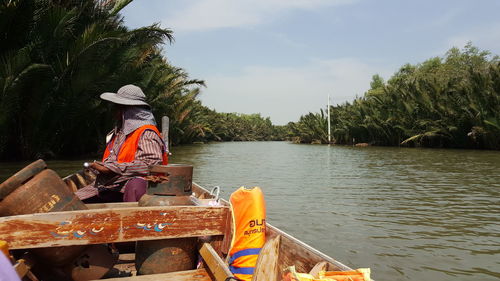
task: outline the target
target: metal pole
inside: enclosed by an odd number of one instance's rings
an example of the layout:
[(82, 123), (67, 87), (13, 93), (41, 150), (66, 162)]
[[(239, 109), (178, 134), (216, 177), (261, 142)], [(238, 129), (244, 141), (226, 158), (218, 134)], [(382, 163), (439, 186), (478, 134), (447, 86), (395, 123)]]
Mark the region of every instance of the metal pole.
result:
[(331, 132), (330, 115), (330, 95), (328, 95), (328, 105), (327, 112), (328, 118), (327, 116), (328, 124), (328, 144), (332, 143), (331, 142)]

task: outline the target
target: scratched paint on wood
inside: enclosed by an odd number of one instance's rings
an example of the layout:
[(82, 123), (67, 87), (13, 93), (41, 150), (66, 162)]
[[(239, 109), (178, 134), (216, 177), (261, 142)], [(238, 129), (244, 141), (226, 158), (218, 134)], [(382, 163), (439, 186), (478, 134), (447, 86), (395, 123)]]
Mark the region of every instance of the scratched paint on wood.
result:
[(8, 242), (11, 249), (92, 244), (145, 240), (213, 235), (219, 235), (223, 234), (228, 211), (227, 207), (175, 206), (163, 207), (117, 208), (61, 212), (4, 217), (0, 218), (0, 237)]

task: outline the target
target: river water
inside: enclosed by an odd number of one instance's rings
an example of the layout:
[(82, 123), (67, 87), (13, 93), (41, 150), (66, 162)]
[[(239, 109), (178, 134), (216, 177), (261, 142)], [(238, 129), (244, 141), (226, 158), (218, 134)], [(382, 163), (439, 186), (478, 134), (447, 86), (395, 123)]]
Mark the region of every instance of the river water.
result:
[[(355, 268), (370, 267), (375, 280), (439, 280), (443, 281), (472, 280), (500, 280), (500, 151), (451, 150), (372, 147), (359, 148), (342, 146), (302, 145), (283, 142), (234, 142), (174, 147), (171, 163), (194, 164), (194, 181), (208, 188), (218, 185), (222, 188), (222, 196), (227, 199), (231, 193), (240, 186), (260, 186), (265, 194), (269, 222), (345, 264)], [(48, 165), (64, 176), (80, 167), (82, 161), (63, 162), (49, 160)], [(14, 172), (24, 163), (0, 163), (2, 178)]]

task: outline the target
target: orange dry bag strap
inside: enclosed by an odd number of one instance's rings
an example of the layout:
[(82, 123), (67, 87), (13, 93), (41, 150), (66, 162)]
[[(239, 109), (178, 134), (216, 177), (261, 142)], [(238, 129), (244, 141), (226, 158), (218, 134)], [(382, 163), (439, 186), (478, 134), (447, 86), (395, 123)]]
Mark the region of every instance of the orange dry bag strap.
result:
[(236, 259), (240, 258), (244, 256), (253, 255), (258, 255), (260, 252), (261, 248), (248, 248), (234, 253), (231, 257), (229, 261), (229, 267), (230, 271), (234, 274), (243, 274), (252, 275), (254, 272), (255, 267), (237, 267), (232, 265)]

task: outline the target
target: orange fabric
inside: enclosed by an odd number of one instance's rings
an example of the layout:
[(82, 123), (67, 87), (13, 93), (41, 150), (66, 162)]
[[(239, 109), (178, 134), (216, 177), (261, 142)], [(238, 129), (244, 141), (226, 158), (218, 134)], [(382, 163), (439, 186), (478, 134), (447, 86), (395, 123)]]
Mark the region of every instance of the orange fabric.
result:
[(337, 272), (339, 273), (331, 274), (325, 274), (325, 278), (337, 281), (366, 281), (362, 273), (356, 272), (351, 272), (353, 271), (346, 273)]
[[(134, 161), (139, 141), (142, 134), (145, 130), (152, 130), (161, 137), (159, 130), (153, 125), (145, 125), (140, 127), (128, 135), (126, 137), (125, 141), (121, 147), (117, 158), (117, 162), (121, 163), (130, 162)], [(112, 139), (108, 144), (104, 153), (102, 161), (103, 161), (108, 157), (110, 153), (110, 149), (113, 145), (115, 140), (115, 135)], [(166, 152), (164, 150), (162, 157), (162, 164), (167, 166), (168, 162), (168, 157)]]
[[(250, 249), (261, 249), (265, 242), (266, 218), (266, 210), (263, 192), (258, 186), (251, 189), (240, 188), (232, 193), (230, 198), (233, 220), (234, 233), (230, 252), (231, 257), (237, 257), (231, 262), (230, 266), (240, 268), (254, 268), (257, 260), (258, 254), (246, 254), (238, 258), (238, 252), (243, 253), (249, 251), (243, 251)], [(235, 272), (234, 276), (242, 280), (251, 280), (252, 274), (236, 274)]]
[(9, 250), (7, 242), (3, 240), (0, 240), (0, 252), (3, 252), (8, 258), (10, 254), (9, 255)]
[(370, 275), (371, 271), (370, 268), (360, 268), (355, 270), (345, 271), (319, 271), (316, 277), (310, 274), (296, 272), (295, 266), (290, 266), (283, 270), (282, 275), (281, 281), (371, 281)]
[(328, 280), (341, 281), (369, 281), (371, 280), (370, 275), (370, 269), (368, 268), (362, 268), (358, 269), (349, 271), (328, 271), (324, 272), (322, 271), (319, 273), (320, 277), (321, 277)]

